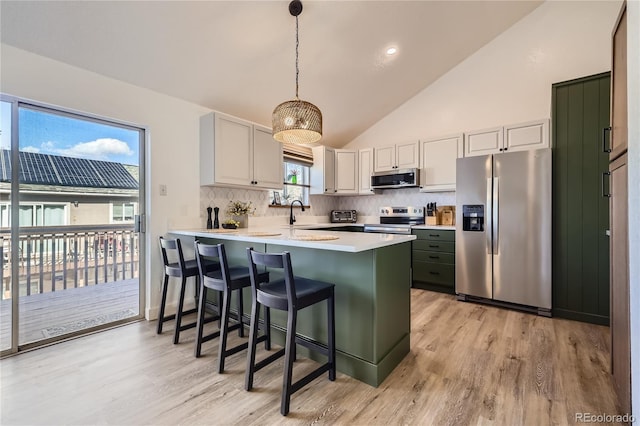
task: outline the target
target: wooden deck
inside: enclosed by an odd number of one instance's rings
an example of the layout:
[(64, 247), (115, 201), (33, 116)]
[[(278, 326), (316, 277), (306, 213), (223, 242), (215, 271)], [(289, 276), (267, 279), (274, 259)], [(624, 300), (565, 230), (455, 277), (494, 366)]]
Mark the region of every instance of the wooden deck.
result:
[[(20, 319), (19, 344), (22, 345), (70, 333), (104, 324), (110, 322), (139, 315), (139, 297), (138, 278), (93, 285), (26, 296), (22, 296), (19, 301)], [(11, 332), (11, 299), (0, 301), (0, 348), (4, 350), (10, 348)]]

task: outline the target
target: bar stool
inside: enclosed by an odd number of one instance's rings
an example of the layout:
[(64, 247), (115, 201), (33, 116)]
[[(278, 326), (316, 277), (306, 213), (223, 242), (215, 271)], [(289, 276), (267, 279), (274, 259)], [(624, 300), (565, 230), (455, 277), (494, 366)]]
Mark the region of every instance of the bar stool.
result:
[[(249, 268), (236, 266), (230, 267), (227, 260), (224, 244), (211, 245), (195, 242), (196, 260), (200, 276), (201, 287), (198, 308), (196, 344), (195, 349), (195, 356), (200, 358), (202, 343), (220, 336), (217, 368), (219, 374), (224, 372), (225, 358), (247, 348), (248, 341), (228, 349), (227, 344), (228, 333), (238, 328), (240, 337), (244, 337), (244, 324), (248, 325), (249, 321), (243, 314), (243, 304), (242, 289), (251, 285), (251, 279)], [(219, 330), (203, 336), (205, 321), (205, 307), (208, 289), (217, 291), (222, 300), (218, 296)], [(265, 348), (270, 350), (270, 315), (267, 310), (265, 317), (263, 335), (258, 338), (258, 342), (265, 341)], [(203, 270), (203, 265), (214, 258), (220, 265), (220, 269), (213, 271)], [(231, 298), (232, 292), (237, 290), (237, 311), (235, 315), (230, 312)], [(261, 282), (269, 282), (269, 272), (256, 273), (256, 281)], [(229, 319), (234, 319), (237, 324), (229, 325)]]
[[(179, 340), (180, 332), (192, 328), (196, 326), (196, 321), (182, 326), (182, 316), (197, 312), (197, 308), (191, 309), (187, 311), (183, 311), (186, 286), (186, 280), (190, 277), (195, 277), (196, 285), (196, 295), (199, 290), (199, 274), (196, 259), (185, 260), (184, 257), (180, 239), (166, 239), (161, 236), (159, 238), (164, 267), (164, 276), (159, 316), (157, 330), (157, 334), (162, 334), (163, 323), (175, 319), (176, 321), (173, 344), (178, 344)], [(181, 278), (181, 289), (176, 314), (165, 316), (165, 310), (168, 287), (170, 277), (174, 277)], [(172, 262), (169, 260), (168, 251), (177, 251), (177, 262)], [(219, 269), (219, 265), (210, 263), (206, 266), (210, 270)]]
[[(256, 372), (285, 354), (284, 376), (281, 403), (281, 414), (285, 416), (289, 413), (291, 395), (328, 370), (329, 381), (334, 381), (336, 376), (335, 351), (334, 284), (293, 276), (290, 253), (270, 254), (256, 252), (251, 248), (246, 248), (250, 264), (251, 280), (253, 296), (245, 388), (248, 392), (253, 386), (253, 377)], [(285, 348), (256, 363), (257, 325), (259, 318), (259, 307), (260, 303), (270, 308), (287, 311), (287, 329)], [(326, 346), (318, 342), (296, 335), (296, 327), (298, 311), (324, 300), (327, 300), (327, 336), (328, 342)], [(327, 362), (292, 384), (292, 373), (296, 343), (327, 356)], [(261, 284), (257, 273), (256, 264), (284, 270), (284, 280)]]

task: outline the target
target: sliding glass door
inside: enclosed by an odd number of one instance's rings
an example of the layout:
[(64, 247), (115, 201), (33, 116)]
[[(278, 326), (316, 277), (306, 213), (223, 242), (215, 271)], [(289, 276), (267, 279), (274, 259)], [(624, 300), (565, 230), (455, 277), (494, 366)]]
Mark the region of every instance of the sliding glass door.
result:
[(2, 240), (1, 275), (2, 283), (0, 346), (2, 353), (13, 352), (136, 319), (142, 317), (143, 295), (141, 281), (144, 240), (136, 226), (144, 212), (143, 154), (145, 137), (144, 129), (95, 117), (4, 97), (2, 101), (2, 118), (0, 160), (0, 233)]

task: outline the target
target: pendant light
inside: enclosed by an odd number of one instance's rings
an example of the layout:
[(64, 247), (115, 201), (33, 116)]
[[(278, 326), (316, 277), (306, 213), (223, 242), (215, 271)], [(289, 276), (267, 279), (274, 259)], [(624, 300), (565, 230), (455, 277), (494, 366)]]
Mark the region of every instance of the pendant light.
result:
[(282, 143), (305, 144), (309, 144), (314, 143), (320, 140), (322, 136), (322, 114), (318, 107), (309, 102), (298, 99), (298, 90), (299, 86), (298, 81), (299, 77), (298, 54), (299, 43), (298, 34), (298, 17), (302, 11), (302, 3), (298, 0), (294, 0), (289, 5), (289, 13), (296, 18), (296, 82), (295, 99), (283, 102), (274, 109), (272, 116), (272, 120), (273, 138)]

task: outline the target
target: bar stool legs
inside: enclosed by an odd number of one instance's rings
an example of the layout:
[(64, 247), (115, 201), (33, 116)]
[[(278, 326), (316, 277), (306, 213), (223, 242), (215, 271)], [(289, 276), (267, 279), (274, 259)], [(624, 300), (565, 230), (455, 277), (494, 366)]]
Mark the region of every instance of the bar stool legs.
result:
[[(329, 380), (334, 381), (336, 377), (335, 346), (335, 301), (334, 284), (300, 277), (293, 276), (290, 253), (286, 252), (279, 254), (260, 253), (248, 248), (247, 252), (250, 263), (251, 281), (253, 296), (247, 365), (245, 377), (245, 390), (252, 390), (255, 373), (267, 365), (284, 355), (285, 361), (280, 413), (285, 416), (289, 413), (292, 394), (323, 374), (328, 371)], [(287, 327), (284, 348), (256, 363), (257, 326), (259, 319), (259, 305), (264, 305), (267, 310), (271, 308), (287, 312)], [(325, 300), (327, 304), (327, 345), (296, 334), (297, 318), (298, 311)], [(294, 383), (292, 379), (297, 344), (327, 356), (327, 361)], [(256, 264), (271, 268), (284, 270), (284, 279), (267, 283), (261, 283), (254, 278), (257, 272)]]

